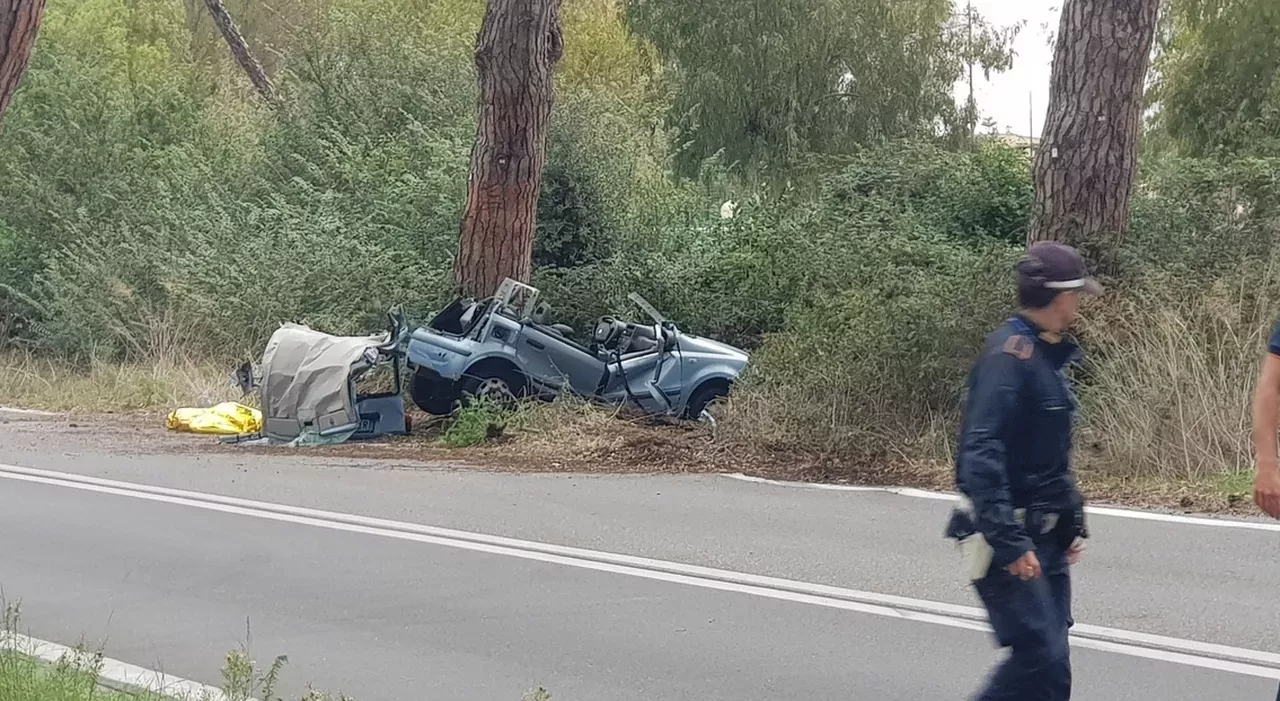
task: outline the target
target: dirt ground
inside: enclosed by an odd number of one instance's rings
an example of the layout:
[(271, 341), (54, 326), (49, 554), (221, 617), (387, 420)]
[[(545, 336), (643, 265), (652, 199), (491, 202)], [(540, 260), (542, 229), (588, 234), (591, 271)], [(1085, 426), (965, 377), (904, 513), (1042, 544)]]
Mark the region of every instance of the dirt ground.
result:
[(647, 474), (738, 472), (771, 479), (937, 487), (945, 489), (945, 475), (925, 469), (915, 472), (902, 466), (849, 473), (847, 466), (817, 456), (748, 454), (743, 449), (717, 441), (710, 430), (701, 426), (610, 416), (579, 420), (569, 415), (564, 422), (510, 429), (478, 447), (448, 448), (440, 440), (440, 423), (415, 412), (410, 435), (301, 448), (225, 444), (216, 437), (166, 430), (163, 413), (77, 414), (7, 414), (0, 410), (0, 422), (10, 431), (47, 436), (51, 446), (71, 442), (115, 453), (153, 454), (207, 452), (278, 454), (281, 450), (303, 450), (318, 456), (414, 461), (429, 465), (450, 464), (497, 471)]
[[(162, 413), (82, 414), (8, 413), (0, 409), (0, 426), (13, 438), (67, 452), (101, 451), (113, 454), (189, 454), (194, 453), (277, 454), (281, 451), (305, 451), (312, 456), (417, 462), (429, 467), (507, 472), (557, 472), (587, 474), (651, 474), (740, 473), (769, 479), (951, 490), (950, 465), (898, 462), (869, 465), (853, 465), (816, 455), (753, 452), (716, 440), (708, 428), (605, 415), (572, 416), (507, 431), (478, 447), (449, 449), (439, 439), (441, 425), (420, 414), (414, 415), (413, 429), (409, 436), (300, 448), (224, 444), (216, 437), (167, 431)], [(1229, 490), (1220, 482), (1162, 484), (1091, 474), (1081, 475), (1081, 486), (1092, 502), (1184, 512), (1256, 515), (1245, 485)]]

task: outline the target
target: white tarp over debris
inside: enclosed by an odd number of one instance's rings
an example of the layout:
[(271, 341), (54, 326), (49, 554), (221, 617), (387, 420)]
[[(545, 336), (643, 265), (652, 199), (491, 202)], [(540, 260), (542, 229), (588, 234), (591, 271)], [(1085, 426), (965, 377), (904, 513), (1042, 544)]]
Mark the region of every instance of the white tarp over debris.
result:
[(335, 336), (313, 330), (306, 326), (290, 323), (282, 326), (271, 336), (262, 356), (260, 390), (264, 423), (263, 433), (273, 441), (292, 442), (305, 434), (312, 434), (334, 442), (345, 440), (360, 427), (360, 416), (356, 406), (355, 379), (377, 362), (380, 348), (394, 342), (388, 333), (365, 337)]

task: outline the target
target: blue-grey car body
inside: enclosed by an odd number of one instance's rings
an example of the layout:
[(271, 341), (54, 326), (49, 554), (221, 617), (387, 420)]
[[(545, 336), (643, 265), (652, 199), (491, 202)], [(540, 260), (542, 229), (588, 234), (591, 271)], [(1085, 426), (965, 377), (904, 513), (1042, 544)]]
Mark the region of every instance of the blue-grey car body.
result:
[[(450, 333), (427, 325), (412, 332), (406, 346), (407, 361), (421, 379), (415, 386), (415, 401), (426, 410), (425, 391), (440, 395), (434, 406), (452, 406), (450, 394), (459, 396), (463, 380), (477, 368), (501, 366), (517, 370), (532, 391), (545, 399), (566, 393), (614, 405), (631, 404), (648, 413), (697, 418), (703, 407), (690, 405), (691, 400), (701, 403), (709, 395), (724, 396), (745, 368), (749, 355), (743, 350), (708, 338), (686, 333), (662, 317), (638, 295), (631, 296), (652, 318), (652, 323), (629, 323), (602, 316), (588, 347), (572, 339), (564, 327), (534, 321), (531, 302), (522, 310), (514, 310), (510, 303), (513, 291), (530, 293), (536, 302), (537, 289), (508, 281), (488, 303), (470, 302), (472, 312), (479, 315), (460, 333)], [(627, 352), (637, 335), (654, 346)], [(608, 347), (620, 333), (627, 348)]]

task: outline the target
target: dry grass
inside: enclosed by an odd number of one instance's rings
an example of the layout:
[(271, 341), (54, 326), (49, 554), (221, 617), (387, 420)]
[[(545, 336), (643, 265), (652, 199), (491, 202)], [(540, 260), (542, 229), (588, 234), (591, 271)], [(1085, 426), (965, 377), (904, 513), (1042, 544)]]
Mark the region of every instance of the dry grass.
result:
[(1186, 484), (1218, 483), (1251, 470), (1251, 395), (1270, 328), (1274, 321), (1274, 309), (1256, 296), (1254, 285), (1243, 280), (1184, 297), (1154, 293), (1119, 296), (1093, 314), (1085, 331), (1093, 349), (1082, 395), (1085, 408), (1079, 440), (1081, 469), (1115, 478)]
[(742, 440), (734, 427), (734, 409), (731, 402), (716, 430), (698, 423), (643, 415), (630, 410), (601, 406), (580, 400), (564, 398), (548, 404), (527, 404), (509, 420), (501, 438), (478, 448), (461, 451), (468, 460), (523, 471), (561, 471), (617, 473), (702, 473), (739, 472), (773, 479), (941, 488), (949, 487), (950, 470), (936, 460), (912, 458), (904, 451), (876, 464), (851, 461), (828, 452), (801, 447), (773, 448)]
[(55, 411), (102, 413), (165, 410), (180, 406), (204, 406), (236, 397), (238, 392), (232, 384), (230, 369), (210, 363), (202, 363), (175, 355), (163, 357), (148, 363), (139, 362), (124, 364), (96, 361), (80, 364), (17, 352), (0, 354), (0, 405)]
[(727, 458), (727, 446), (714, 440), (709, 430), (699, 425), (645, 416), (623, 408), (603, 407), (578, 398), (564, 397), (550, 403), (528, 402), (506, 420), (502, 435), (496, 440), (466, 451), (468, 459), (479, 459), (491, 464), (517, 465), (523, 471), (589, 471), (647, 473), (712, 471)]
[[(762, 363), (755, 372), (744, 377), (725, 407), (720, 433), (725, 439), (762, 452), (810, 452), (837, 457), (861, 471), (923, 459), (945, 459), (950, 453), (954, 430), (954, 412), (929, 408), (928, 402), (914, 400), (923, 394), (865, 381), (867, 376), (889, 377), (893, 359), (882, 363), (863, 357), (845, 364), (846, 358), (838, 353), (819, 361), (801, 362), (791, 356), (804, 356), (800, 351), (784, 351), (784, 359), (757, 357), (753, 361)], [(946, 396), (951, 391), (934, 388), (933, 395)]]

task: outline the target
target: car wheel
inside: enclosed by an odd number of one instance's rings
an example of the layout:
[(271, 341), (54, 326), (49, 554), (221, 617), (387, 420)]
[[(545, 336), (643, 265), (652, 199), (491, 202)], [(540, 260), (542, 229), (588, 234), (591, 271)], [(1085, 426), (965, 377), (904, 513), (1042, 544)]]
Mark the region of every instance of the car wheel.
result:
[(420, 370), (414, 376), (411, 387), (411, 396), (416, 406), (427, 414), (438, 416), (444, 416), (453, 412), (455, 403), (459, 399), (457, 389), (453, 383), (444, 380), (436, 375)]
[[(728, 386), (719, 382), (710, 382), (698, 388), (688, 402), (684, 416), (687, 419), (693, 419), (705, 421), (704, 412), (719, 407), (728, 395)], [(710, 423), (714, 423), (715, 418), (712, 414)]]
[(486, 368), (465, 376), (461, 385), (462, 401), (464, 405), (476, 400), (492, 402), (505, 409), (513, 408), (515, 403), (527, 394), (526, 384), (521, 379), (517, 371), (500, 368)]

